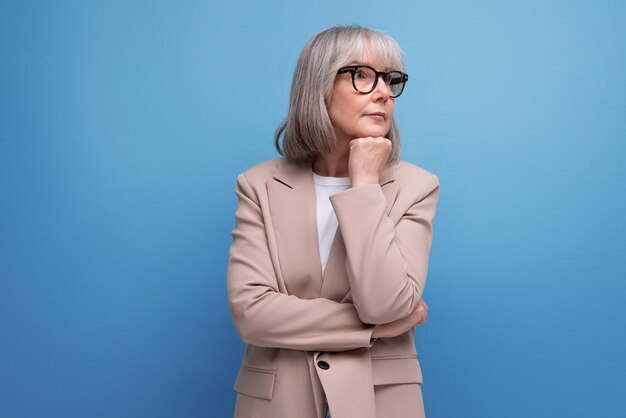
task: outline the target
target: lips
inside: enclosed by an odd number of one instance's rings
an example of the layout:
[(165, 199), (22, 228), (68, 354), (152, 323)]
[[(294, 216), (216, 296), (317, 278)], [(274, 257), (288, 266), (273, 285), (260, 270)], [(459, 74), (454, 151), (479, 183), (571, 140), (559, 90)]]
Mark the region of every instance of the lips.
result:
[(373, 112), (365, 115), (368, 116), (373, 117), (377, 119), (384, 120), (386, 119), (386, 116), (385, 112)]

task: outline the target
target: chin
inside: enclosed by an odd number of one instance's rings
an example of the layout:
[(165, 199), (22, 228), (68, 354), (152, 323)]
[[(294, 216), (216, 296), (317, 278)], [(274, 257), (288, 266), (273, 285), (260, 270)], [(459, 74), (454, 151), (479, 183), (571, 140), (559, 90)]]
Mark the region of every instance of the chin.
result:
[(367, 131), (360, 136), (358, 137), (386, 137), (388, 132), (388, 130), (378, 129), (376, 130), (371, 130)]
[(375, 125), (362, 130), (363, 133), (365, 134), (360, 137), (386, 137), (386, 136), (390, 129), (390, 126)]

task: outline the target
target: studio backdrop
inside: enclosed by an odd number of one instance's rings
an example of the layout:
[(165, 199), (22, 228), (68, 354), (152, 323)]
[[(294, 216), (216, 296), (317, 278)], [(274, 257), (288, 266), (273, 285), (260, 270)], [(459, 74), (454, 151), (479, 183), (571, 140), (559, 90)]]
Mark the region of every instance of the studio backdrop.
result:
[(431, 311), (427, 323), (417, 329), (415, 340), (424, 376), (423, 393), (428, 418), (622, 417), (626, 408), (626, 117), (626, 3), (617, 1), (306, 1), (2, 1), (0, 9), (0, 418), (189, 418), (233, 416), (235, 393), (232, 388), (244, 348), (232, 325), (226, 297), (226, 269), (236, 202), (236, 176), (257, 162), (276, 157), (272, 136), (287, 112), (290, 82), (299, 52), (312, 35), (333, 25), (354, 23), (382, 30), (397, 39), (405, 54), (409, 83), (395, 107), (402, 138), (402, 158), (439, 175), (441, 190), (425, 296)]

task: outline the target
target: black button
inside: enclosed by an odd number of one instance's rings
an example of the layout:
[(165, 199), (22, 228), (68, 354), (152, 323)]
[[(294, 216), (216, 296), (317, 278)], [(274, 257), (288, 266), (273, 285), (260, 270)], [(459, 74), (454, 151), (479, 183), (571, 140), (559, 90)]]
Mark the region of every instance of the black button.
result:
[(317, 366), (318, 364), (318, 367), (324, 370), (328, 370), (330, 367), (329, 363), (328, 363), (325, 361), (318, 361)]

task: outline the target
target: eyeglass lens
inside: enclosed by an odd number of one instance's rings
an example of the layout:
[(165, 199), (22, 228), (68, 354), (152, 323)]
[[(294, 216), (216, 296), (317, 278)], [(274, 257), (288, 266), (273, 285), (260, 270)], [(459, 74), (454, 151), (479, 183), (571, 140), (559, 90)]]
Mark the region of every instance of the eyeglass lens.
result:
[[(365, 67), (359, 67), (353, 74), (354, 85), (357, 90), (362, 93), (369, 93), (373, 90), (377, 80), (376, 73), (371, 68)], [(389, 87), (393, 95), (396, 96), (400, 94), (404, 88), (403, 73), (396, 71), (392, 71), (383, 77), (384, 81)]]

